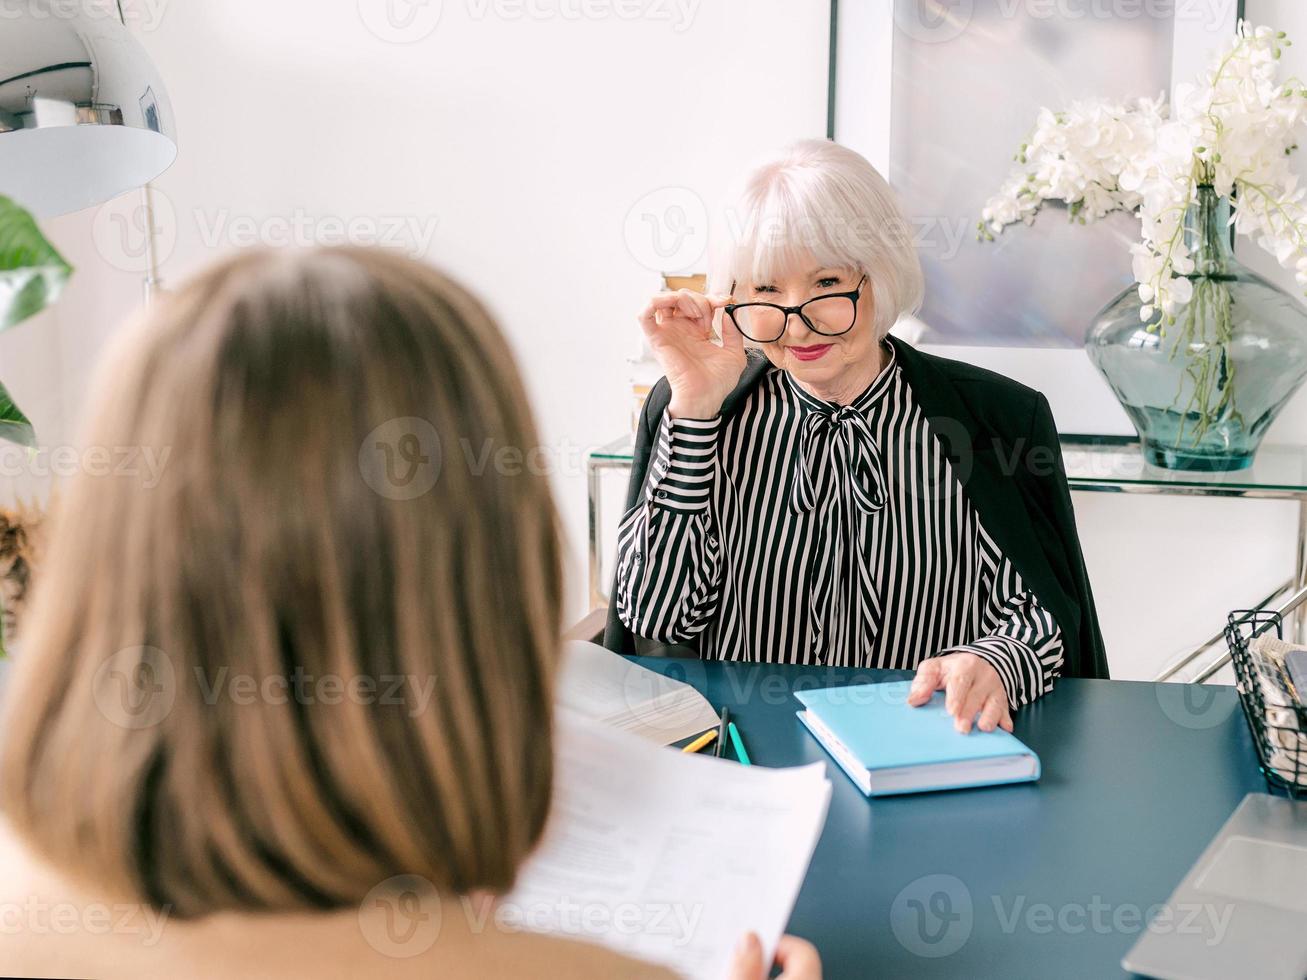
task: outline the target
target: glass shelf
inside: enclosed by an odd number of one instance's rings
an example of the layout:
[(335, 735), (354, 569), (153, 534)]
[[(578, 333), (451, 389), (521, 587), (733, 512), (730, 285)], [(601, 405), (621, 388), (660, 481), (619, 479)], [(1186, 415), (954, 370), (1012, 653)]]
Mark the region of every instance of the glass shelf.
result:
[[(1307, 446), (1265, 445), (1260, 449), (1252, 466), (1242, 470), (1219, 473), (1169, 470), (1149, 464), (1144, 458), (1136, 437), (1064, 434), (1061, 443), (1069, 483), (1073, 489), (1091, 491), (1171, 493), (1220, 496), (1307, 498)], [(633, 447), (630, 436), (617, 439), (593, 451), (589, 456), (594, 464), (603, 467), (630, 466)]]
[(1265, 445), (1258, 451), (1253, 465), (1241, 470), (1222, 472), (1183, 471), (1158, 467), (1146, 462), (1137, 438), (1128, 437), (1063, 434), (1061, 443), (1069, 483), (1072, 489), (1233, 496), (1307, 498), (1307, 446)]

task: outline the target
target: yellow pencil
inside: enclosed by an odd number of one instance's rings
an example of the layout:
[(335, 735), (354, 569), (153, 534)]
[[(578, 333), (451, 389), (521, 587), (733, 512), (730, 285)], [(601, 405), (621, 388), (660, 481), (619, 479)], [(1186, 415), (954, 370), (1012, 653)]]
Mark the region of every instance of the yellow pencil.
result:
[(716, 739), (718, 735), (717, 729), (713, 729), (706, 732), (690, 743), (682, 748), (682, 753), (697, 753)]

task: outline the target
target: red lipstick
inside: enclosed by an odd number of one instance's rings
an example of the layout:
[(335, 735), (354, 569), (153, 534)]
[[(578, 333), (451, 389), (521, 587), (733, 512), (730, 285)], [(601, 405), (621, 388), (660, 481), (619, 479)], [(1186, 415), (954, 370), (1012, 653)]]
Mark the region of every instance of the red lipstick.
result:
[(790, 346), (788, 349), (794, 356), (803, 361), (814, 361), (819, 359), (827, 353), (833, 345), (831, 344), (823, 344), (803, 347), (795, 346)]

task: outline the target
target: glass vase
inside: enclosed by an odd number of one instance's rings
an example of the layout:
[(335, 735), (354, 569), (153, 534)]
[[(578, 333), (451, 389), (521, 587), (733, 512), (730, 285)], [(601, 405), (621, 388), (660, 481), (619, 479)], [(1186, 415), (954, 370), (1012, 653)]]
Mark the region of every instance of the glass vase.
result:
[(1120, 293), (1097, 315), (1086, 337), (1086, 352), (1112, 389), (1138, 431), (1145, 456), (1153, 464), (1179, 470), (1235, 470), (1250, 466), (1266, 430), (1307, 376), (1307, 311), (1298, 300), (1238, 262), (1231, 249), (1228, 199), (1218, 196), (1211, 186), (1202, 185), (1184, 217), (1183, 233), (1194, 262), (1192, 299), (1163, 330), (1157, 309), (1147, 321), (1139, 319), (1143, 304), (1135, 285)]

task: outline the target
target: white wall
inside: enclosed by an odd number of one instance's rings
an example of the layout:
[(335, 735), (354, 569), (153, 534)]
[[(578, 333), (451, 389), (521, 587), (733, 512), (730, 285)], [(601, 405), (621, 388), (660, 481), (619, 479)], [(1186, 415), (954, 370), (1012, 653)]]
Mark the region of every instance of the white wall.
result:
[[(385, 21), (386, 0), (324, 3), (307, 0), (138, 0), (126, 4), (130, 22), (168, 83), (180, 134), (180, 159), (157, 183), (165, 278), (178, 280), (238, 243), (283, 241), (288, 231), (316, 240), (393, 228), (403, 242), (466, 279), (496, 310), (523, 365), (547, 443), (555, 450), (557, 491), (572, 544), (570, 612), (584, 611), (585, 492), (582, 453), (624, 431), (628, 408), (625, 359), (637, 335), (633, 317), (664, 265), (696, 264), (701, 207), (756, 153), (784, 139), (825, 133), (827, 0), (686, 0), (642, 5), (646, 16), (624, 19), (627, 2), (449, 0), (412, 7), (417, 16), (409, 31)], [(1293, 520), (1290, 505), (1079, 494), (1075, 502), (1116, 675), (1137, 678), (1219, 626), (1227, 610), (1265, 591), (1289, 569)], [(39, 319), (0, 336), (0, 375), (32, 416), (46, 446), (68, 442), (102, 344), (139, 300), (138, 198), (131, 195), (102, 209), (47, 222), (47, 231), (79, 269), (62, 303)], [(1048, 392), (1064, 430), (1129, 431), (1122, 413), (1088, 368), (1073, 378), (1051, 373), (1027, 351), (963, 351)], [(1287, 57), (1307, 77), (1307, 14), (1291, 4), (1249, 0), (1249, 17), (1273, 21), (1302, 38)], [(1307, 442), (1307, 401), (1299, 397), (1269, 439)], [(688, 224), (680, 250), (655, 251), (643, 215), (662, 219), (664, 236)], [(28, 493), (44, 485), (37, 472), (17, 482)]]
[[(168, 84), (179, 131), (180, 158), (156, 184), (166, 279), (179, 280), (233, 246), (255, 239), (278, 244), (298, 221), (300, 237), (328, 239), (352, 221), (358, 238), (371, 221), (467, 281), (496, 310), (524, 368), (546, 442), (555, 452), (557, 493), (572, 544), (570, 613), (584, 612), (585, 494), (583, 452), (624, 432), (630, 404), (625, 363), (638, 335), (634, 315), (655, 289), (665, 260), (695, 264), (699, 202), (713, 199), (748, 160), (781, 139), (825, 134), (827, 0), (475, 0), (389, 1), (396, 13), (415, 12), (410, 30), (387, 20), (388, 0), (125, 0), (128, 20)], [(40, 318), (0, 336), (0, 375), (35, 422), (45, 446), (68, 442), (101, 346), (139, 300), (138, 196), (130, 195), (103, 209), (48, 221), (45, 230), (79, 269), (61, 304)], [(697, 228), (679, 254), (652, 252), (645, 212), (679, 227), (682, 214)], [(44, 485), (38, 460), (18, 485), (33, 494)]]

